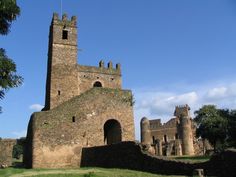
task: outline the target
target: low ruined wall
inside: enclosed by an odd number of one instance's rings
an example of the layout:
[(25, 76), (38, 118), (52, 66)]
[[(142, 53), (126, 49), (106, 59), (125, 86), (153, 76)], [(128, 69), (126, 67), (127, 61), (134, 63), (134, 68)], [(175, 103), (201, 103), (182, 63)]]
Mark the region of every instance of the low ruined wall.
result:
[(81, 166), (86, 167), (92, 167), (97, 166), (95, 167), (118, 168), (122, 168), (148, 172), (161, 174), (172, 175), (192, 175), (194, 169), (200, 168), (202, 164), (194, 164), (172, 160), (165, 158), (158, 158), (150, 155), (143, 152), (140, 145), (134, 142), (121, 142), (121, 143), (105, 146), (87, 148), (83, 148), (82, 153), (82, 157)]
[(232, 177), (236, 175), (236, 150), (234, 149), (229, 149), (219, 154), (212, 156), (211, 160), (209, 161), (205, 164), (205, 171), (207, 175), (212, 176), (228, 177)]
[(236, 172), (236, 150), (228, 150), (212, 157), (209, 161), (202, 163), (192, 163), (180, 161), (173, 160), (163, 157), (152, 156), (143, 151), (141, 145), (137, 143), (133, 142), (121, 142), (121, 143), (105, 146), (87, 148), (83, 148), (82, 153), (82, 157), (81, 166), (86, 167), (95, 167), (116, 168), (120, 168), (129, 169), (154, 173), (168, 175), (192, 175), (195, 169), (204, 169), (205, 175), (210, 176), (228, 177), (235, 176)]
[(16, 140), (12, 139), (4, 139), (0, 140), (0, 166), (11, 166), (12, 164), (12, 157), (13, 147), (16, 143)]

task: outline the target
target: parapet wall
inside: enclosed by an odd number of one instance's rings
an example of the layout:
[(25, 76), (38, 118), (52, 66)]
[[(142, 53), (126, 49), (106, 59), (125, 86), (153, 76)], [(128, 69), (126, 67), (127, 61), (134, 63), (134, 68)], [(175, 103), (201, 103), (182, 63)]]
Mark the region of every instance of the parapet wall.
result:
[(16, 140), (14, 139), (4, 139), (0, 140), (0, 166), (11, 166), (12, 164), (12, 157), (13, 147), (16, 143)]

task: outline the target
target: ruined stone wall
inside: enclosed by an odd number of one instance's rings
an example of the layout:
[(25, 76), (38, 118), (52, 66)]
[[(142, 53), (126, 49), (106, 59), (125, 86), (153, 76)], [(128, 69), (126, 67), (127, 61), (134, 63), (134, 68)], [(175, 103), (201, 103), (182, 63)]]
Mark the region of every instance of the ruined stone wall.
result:
[(140, 144), (133, 142), (120, 142), (122, 143), (107, 146), (91, 147), (83, 148), (82, 152), (82, 156), (81, 167), (94, 167), (115, 168), (119, 168), (135, 170), (149, 172), (158, 174), (169, 175), (179, 175), (192, 176), (194, 169), (203, 169), (206, 176), (231, 177), (235, 176), (236, 172), (236, 150), (228, 150), (212, 157), (209, 161), (201, 163), (192, 163), (184, 161), (171, 160), (167, 158), (162, 157), (162, 158), (151, 155), (142, 150), (142, 146)]
[(148, 172), (160, 174), (171, 175), (192, 175), (193, 171), (201, 165), (184, 162), (172, 160), (165, 158), (160, 158), (155, 156), (151, 156), (151, 155), (143, 151), (141, 145), (134, 142), (121, 142), (121, 143), (108, 146), (93, 147), (87, 148), (83, 148), (82, 153), (82, 159), (81, 166), (86, 167), (94, 167), (117, 168), (121, 168)]
[(229, 149), (217, 154), (212, 156), (212, 157), (209, 161), (204, 164), (205, 173), (209, 176), (229, 177), (231, 177), (235, 176), (236, 172), (236, 149)]
[(125, 91), (116, 89), (98, 88), (94, 88), (68, 101), (49, 111), (34, 113), (31, 119), (31, 123), (32, 135), (28, 134), (27, 137), (32, 137), (32, 154), (31, 159), (33, 168), (49, 168), (72, 167), (76, 167), (80, 166), (81, 152), (82, 147), (86, 147), (103, 145), (107, 142), (104, 141), (104, 124), (109, 120), (113, 119), (119, 122), (121, 126), (121, 133), (122, 141), (134, 140), (134, 126), (132, 100), (132, 95), (130, 91)]
[(11, 166), (12, 164), (12, 157), (13, 147), (16, 143), (16, 140), (14, 139), (1, 139), (0, 142), (0, 166), (4, 165)]
[(156, 123), (155, 120), (150, 120), (151, 136), (162, 141), (166, 141), (165, 140), (164, 136), (166, 136), (167, 141), (174, 140), (176, 139), (176, 135), (178, 132), (177, 127), (177, 123), (178, 119), (176, 118), (174, 118), (170, 120), (162, 125), (161, 123), (159, 126), (155, 126), (155, 123), (154, 126), (152, 122)]

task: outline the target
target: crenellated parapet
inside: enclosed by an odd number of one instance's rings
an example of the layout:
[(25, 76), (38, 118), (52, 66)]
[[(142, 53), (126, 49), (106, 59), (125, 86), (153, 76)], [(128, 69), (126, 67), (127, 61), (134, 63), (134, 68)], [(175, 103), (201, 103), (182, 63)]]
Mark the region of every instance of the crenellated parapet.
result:
[(185, 116), (189, 117), (190, 115), (189, 110), (190, 112), (190, 107), (186, 104), (184, 105), (180, 105), (175, 107), (175, 109), (174, 116), (178, 117)]
[(101, 60), (98, 67), (94, 66), (78, 65), (77, 66), (79, 72), (95, 73), (99, 74), (103, 74), (116, 75), (121, 76), (121, 67), (119, 63), (115, 65), (117, 66), (115, 67), (113, 67), (113, 63), (110, 61), (107, 65), (107, 66), (106, 68), (103, 60)]
[(77, 23), (77, 18), (76, 16), (72, 16), (69, 20), (68, 17), (68, 15), (67, 14), (63, 14), (61, 19), (58, 14), (59, 13), (55, 13), (53, 14), (52, 23), (55, 24), (60, 25), (64, 25), (74, 27), (76, 27)]

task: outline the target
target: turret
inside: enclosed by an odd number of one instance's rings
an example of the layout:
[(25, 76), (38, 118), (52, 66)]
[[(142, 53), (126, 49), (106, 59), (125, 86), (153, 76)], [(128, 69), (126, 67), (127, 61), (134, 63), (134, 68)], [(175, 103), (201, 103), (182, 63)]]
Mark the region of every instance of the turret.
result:
[(149, 120), (145, 117), (143, 118), (142, 118), (140, 123), (141, 131), (141, 143), (145, 145), (149, 145), (150, 146), (152, 141), (151, 138), (150, 124)]
[(175, 116), (179, 118), (179, 125), (178, 129), (180, 136), (181, 141), (182, 139), (182, 154), (185, 155), (194, 155), (193, 139), (192, 128), (192, 122), (189, 113), (190, 107), (187, 105), (183, 105), (185, 106), (177, 106), (175, 112)]

